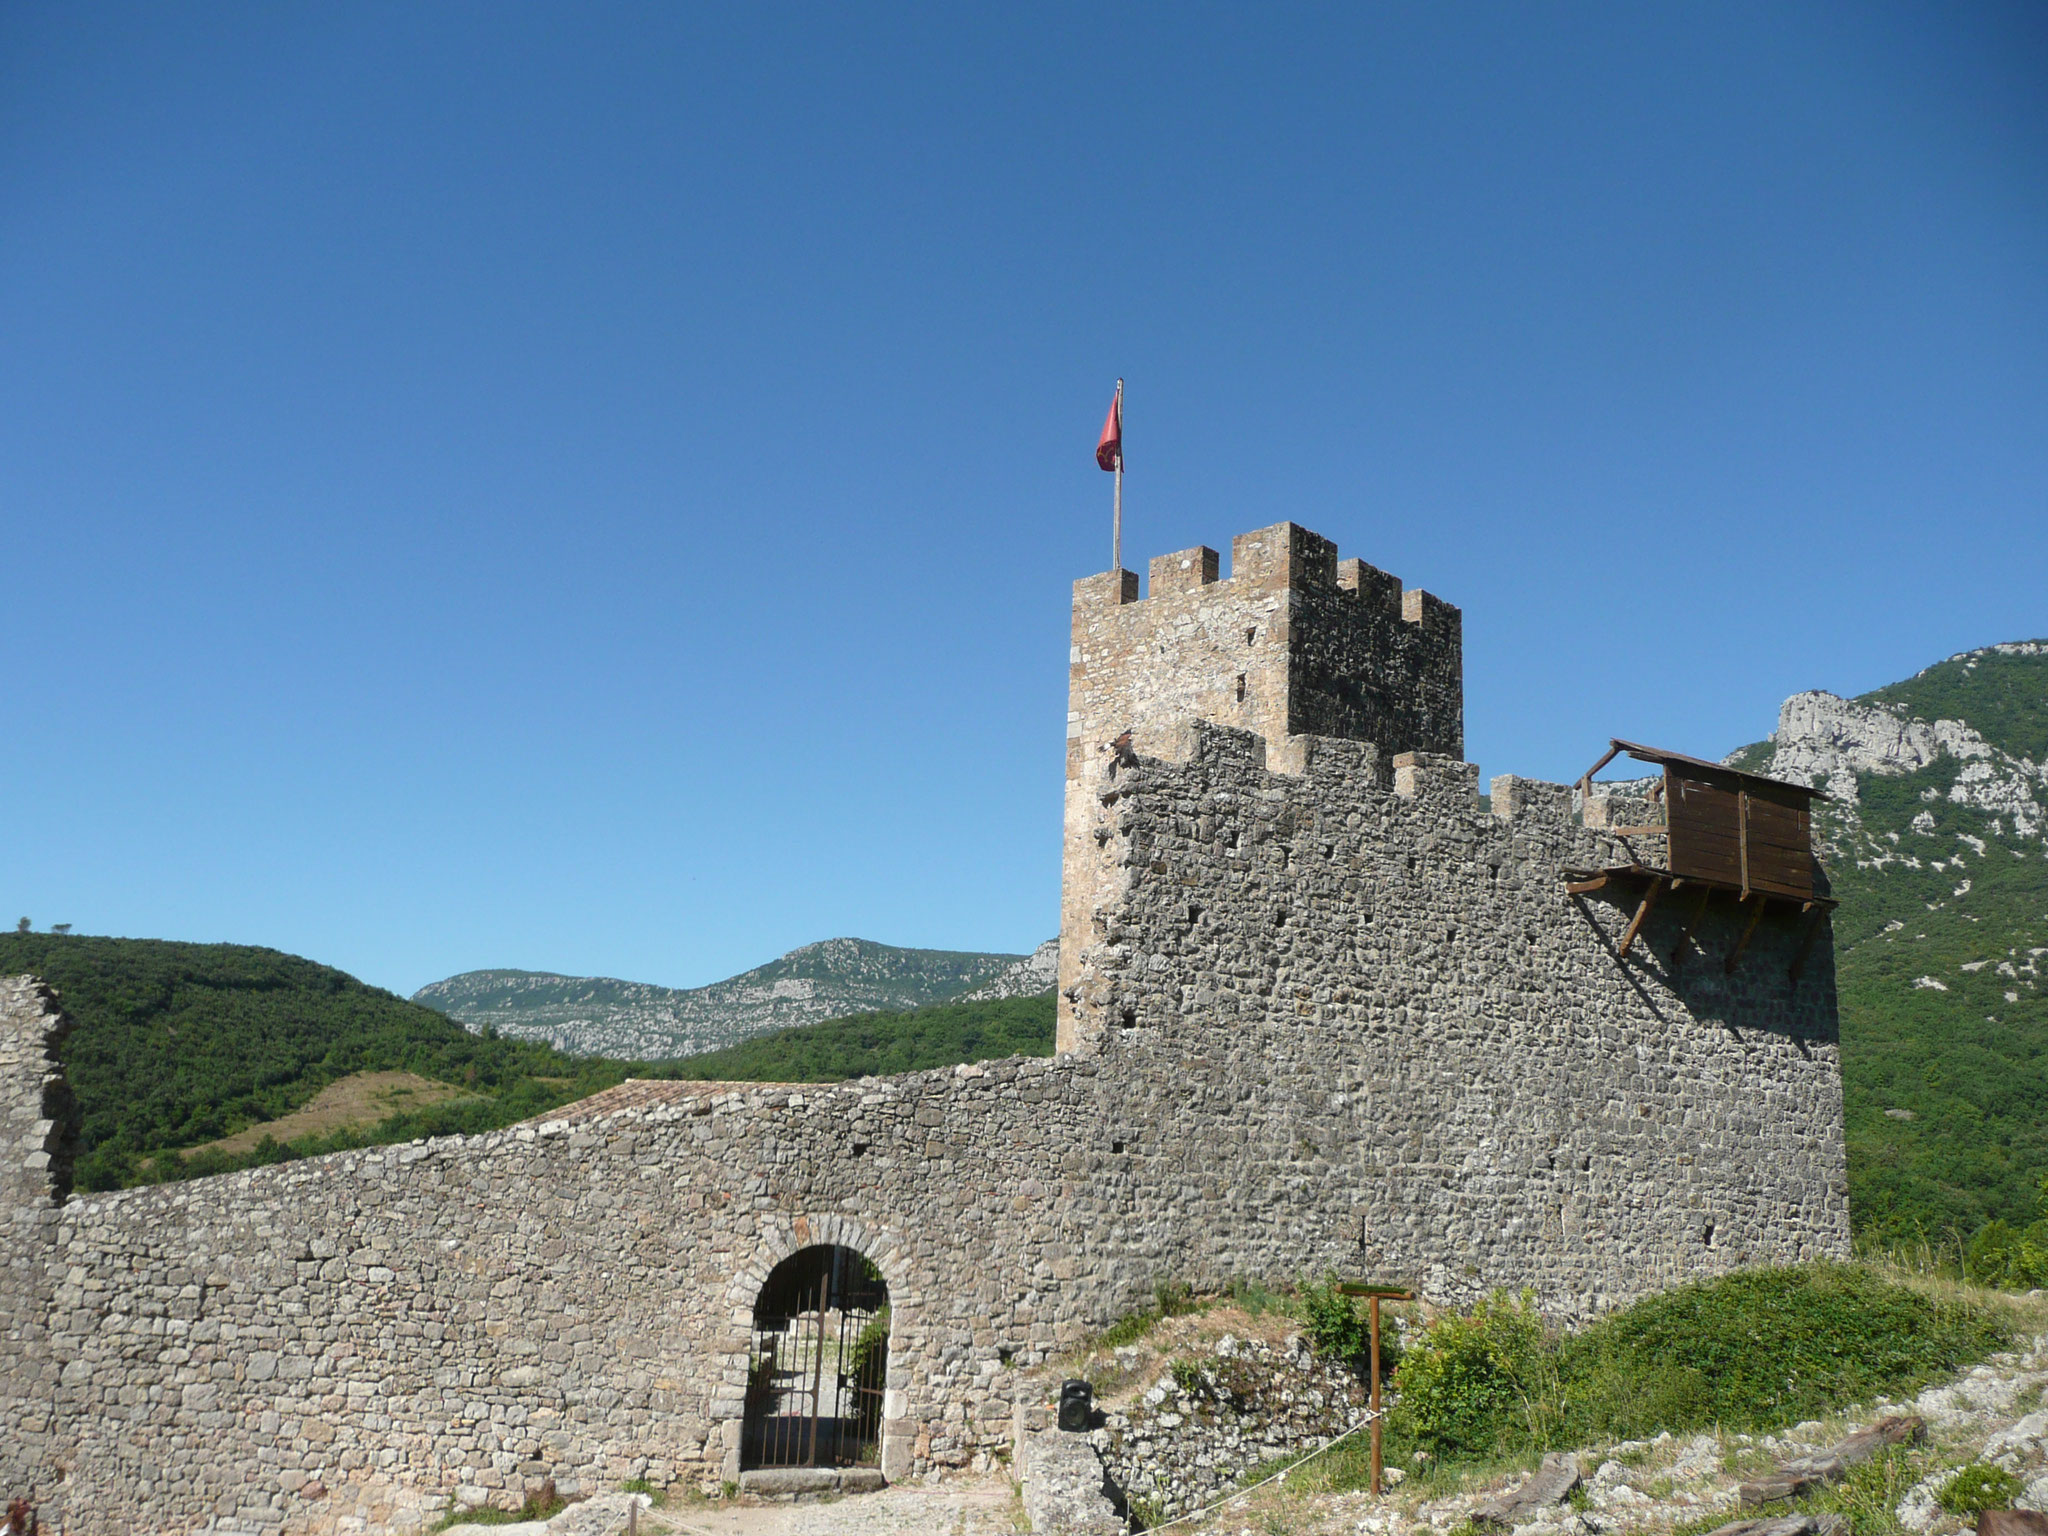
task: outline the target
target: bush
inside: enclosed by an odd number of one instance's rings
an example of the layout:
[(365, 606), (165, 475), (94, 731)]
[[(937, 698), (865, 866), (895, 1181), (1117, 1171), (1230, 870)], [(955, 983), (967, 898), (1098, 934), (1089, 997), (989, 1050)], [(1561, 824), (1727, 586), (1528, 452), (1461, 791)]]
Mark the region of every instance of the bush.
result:
[(1967, 1279), (1992, 1287), (2018, 1290), (2048, 1285), (2048, 1220), (2038, 1220), (2024, 1228), (2015, 1228), (2002, 1219), (1989, 1222), (1970, 1240), (1964, 1254), (1963, 1270)]
[(1993, 1464), (1978, 1462), (1964, 1468), (1944, 1486), (1939, 1496), (1940, 1506), (1951, 1515), (1972, 1516), (1988, 1510), (2010, 1509), (2025, 1486), (2015, 1475)]
[[(1860, 1265), (1823, 1262), (1801, 1266), (1743, 1271), (1693, 1283), (1639, 1301), (1565, 1342), (1561, 1363), (1574, 1424), (1589, 1433), (1626, 1435), (1712, 1425), (1749, 1432), (1822, 1415), (1838, 1406), (1946, 1376), (2002, 1346), (2007, 1331), (1984, 1311), (1958, 1303), (1937, 1303)], [(1646, 1396), (1635, 1410), (1615, 1382), (1636, 1383)]]
[(1535, 1407), (1546, 1396), (1554, 1401), (1552, 1350), (1531, 1292), (1514, 1299), (1499, 1291), (1465, 1316), (1442, 1316), (1407, 1351), (1395, 1376), (1400, 1399), (1395, 1416), (1399, 1437), (1421, 1443), (1436, 1455), (1487, 1456), (1541, 1439), (1550, 1416)]
[(1443, 1456), (1478, 1457), (1721, 1426), (1746, 1432), (1774, 1428), (1886, 1392), (1895, 1394), (1952, 1374), (2003, 1345), (2008, 1334), (1996, 1317), (1966, 1304), (1935, 1301), (1858, 1265), (1821, 1263), (1741, 1272), (1694, 1283), (1644, 1299), (1572, 1336), (1548, 1334), (1527, 1294), (1516, 1300), (1498, 1293), (1465, 1317), (1442, 1316), (1410, 1348), (1395, 1378), (1402, 1396), (1390, 1424), (1397, 1441)]
[(1299, 1306), (1306, 1336), (1314, 1351), (1325, 1358), (1356, 1366), (1368, 1357), (1370, 1346), (1370, 1326), (1356, 1299), (1341, 1292), (1334, 1277), (1326, 1275), (1321, 1282), (1301, 1281), (1298, 1287)]
[(1155, 1281), (1154, 1291), (1155, 1309), (1160, 1318), (1169, 1318), (1186, 1314), (1198, 1310), (1199, 1306), (1193, 1295), (1191, 1287), (1184, 1282), (1167, 1280)]

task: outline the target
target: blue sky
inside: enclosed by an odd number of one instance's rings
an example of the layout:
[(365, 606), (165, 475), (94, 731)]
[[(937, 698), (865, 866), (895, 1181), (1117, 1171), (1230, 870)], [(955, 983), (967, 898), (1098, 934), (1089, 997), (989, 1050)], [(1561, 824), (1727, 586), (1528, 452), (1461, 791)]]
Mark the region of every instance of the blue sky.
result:
[(2040, 5), (648, 7), (339, 5), (11, 6), (0, 11), (0, 525), (7, 557), (0, 901), (44, 927), (276, 945), (403, 991), (464, 968), (506, 965), (696, 985), (836, 933), (932, 947), (1024, 949), (1056, 929), (1068, 583), (1107, 565), (1109, 488), (1091, 453), (1113, 378), (1129, 378), (1126, 563), (1290, 517), (1465, 609), (1468, 753), (1484, 771), (1573, 777), (1614, 733), (1714, 755), (1768, 732), (1787, 692), (1868, 690), (1960, 649), (2048, 629), (2048, 15)]

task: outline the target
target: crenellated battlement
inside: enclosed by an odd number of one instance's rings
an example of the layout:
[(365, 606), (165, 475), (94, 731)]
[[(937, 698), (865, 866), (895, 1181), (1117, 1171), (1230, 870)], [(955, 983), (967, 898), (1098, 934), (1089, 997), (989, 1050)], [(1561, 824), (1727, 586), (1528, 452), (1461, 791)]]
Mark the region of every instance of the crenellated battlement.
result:
[(1462, 750), (1462, 627), (1459, 609), (1359, 559), (1338, 560), (1336, 544), (1290, 521), (1235, 537), (1227, 578), (1218, 552), (1203, 545), (1153, 558), (1144, 597), (1135, 571), (1108, 571), (1075, 582), (1070, 664), (1069, 771), (1128, 731), (1137, 749), (1158, 752), (1193, 719), (1208, 719), (1268, 737), (1315, 734), (1371, 741), (1388, 753), (1419, 749), (1458, 757)]
[(1335, 543), (1290, 521), (1235, 536), (1227, 578), (1218, 552), (1203, 545), (1153, 558), (1144, 597), (1135, 571), (1110, 571), (1075, 582), (1072, 629), (1063, 895), (1063, 972), (1084, 947), (1083, 929), (1115, 878), (1090, 830), (1089, 785), (1113, 752), (1179, 761), (1197, 721), (1252, 733), (1282, 762), (1308, 737), (1372, 743), (1382, 764), (1405, 752), (1462, 759), (1462, 621), (1459, 609), (1358, 558), (1339, 559)]
[(1403, 589), (1400, 579), (1357, 558), (1339, 560), (1335, 543), (1294, 523), (1286, 522), (1236, 536), (1232, 541), (1231, 576), (1222, 577), (1219, 552), (1204, 545), (1159, 556), (1149, 562), (1143, 597), (1137, 573), (1125, 570), (1100, 573), (1074, 582), (1075, 609), (1141, 605), (1160, 597), (1195, 592), (1214, 586), (1237, 595), (1253, 588), (1269, 590), (1326, 590), (1347, 594), (1369, 610), (1409, 623), (1439, 629), (1457, 622), (1458, 610), (1423, 589)]

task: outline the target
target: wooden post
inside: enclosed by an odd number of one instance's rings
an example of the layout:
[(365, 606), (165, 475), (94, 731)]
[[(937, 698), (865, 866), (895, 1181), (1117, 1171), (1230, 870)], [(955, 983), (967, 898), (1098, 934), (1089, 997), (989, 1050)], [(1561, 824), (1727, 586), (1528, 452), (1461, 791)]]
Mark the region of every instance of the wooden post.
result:
[(1681, 967), (1692, 937), (1707, 910), (1713, 894), (1713, 888), (1709, 886), (1702, 891), (1700, 901), (1689, 919), (1674, 948), (1671, 964), (1671, 972), (1675, 979)]
[(1370, 1407), (1373, 1415), (1371, 1427), (1371, 1491), (1376, 1497), (1382, 1493), (1382, 1423), (1380, 1418), (1381, 1396), (1380, 1371), (1381, 1296), (1373, 1294), (1370, 1298), (1370, 1367), (1371, 1371), (1370, 1394)]
[(1652, 876), (1647, 890), (1633, 918), (1627, 927), (1619, 948), (1617, 958), (1625, 959), (1657, 901), (1663, 889), (1663, 881)]
[(1732, 976), (1749, 944), (1766, 904), (1766, 897), (1759, 894), (1746, 898), (1754, 903), (1747, 923), (1737, 943), (1724, 962), (1724, 973)]
[(1745, 790), (1738, 793), (1738, 843), (1742, 892), (1742, 898), (1746, 899), (1751, 895), (1748, 841), (1749, 795)]
[(1789, 969), (1789, 980), (1791, 985), (1797, 988), (1810, 947), (1820, 925), (1826, 915), (1826, 909), (1817, 903), (1807, 903), (1808, 915), (1795, 955)]

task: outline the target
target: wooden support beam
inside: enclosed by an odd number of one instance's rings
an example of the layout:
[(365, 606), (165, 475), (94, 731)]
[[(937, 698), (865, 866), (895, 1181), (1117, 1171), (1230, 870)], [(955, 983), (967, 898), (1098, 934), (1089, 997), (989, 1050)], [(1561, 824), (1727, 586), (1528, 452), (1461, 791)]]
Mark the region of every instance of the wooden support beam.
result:
[(1736, 945), (1724, 962), (1724, 973), (1732, 975), (1750, 942), (1767, 902), (1762, 895), (1744, 897), (1753, 903), (1749, 919)]
[(1794, 989), (1798, 985), (1811, 944), (1827, 912), (1827, 907), (1815, 902), (1807, 902), (1803, 908), (1807, 915), (1799, 943), (1789, 969), (1789, 980)]
[(1623, 751), (1619, 743), (1613, 743), (1604, 755), (1582, 775), (1576, 786), (1580, 789), (1583, 801), (1589, 801), (1591, 797), (1591, 782), (1594, 774), (1600, 771)]
[(1616, 957), (1625, 960), (1632, 945), (1657, 901), (1664, 887), (1664, 881), (1653, 878), (1650, 883), (1636, 912), (1625, 932)]
[(1700, 900), (1680, 935), (1672, 955), (1671, 969), (1674, 979), (1681, 968), (1693, 935), (1706, 912), (1713, 895), (1713, 888), (1709, 886), (1702, 891)]
[(1659, 835), (1668, 836), (1670, 828), (1666, 825), (1645, 825), (1612, 829), (1613, 835), (1621, 837)]
[(1738, 829), (1740, 872), (1743, 899), (1747, 900), (1751, 893), (1748, 840), (1749, 802), (1748, 792), (1744, 790), (1738, 794)]
[(1599, 891), (1607, 885), (1609, 879), (1605, 874), (1592, 879), (1575, 882), (1568, 882), (1566, 887), (1568, 895), (1579, 895)]

